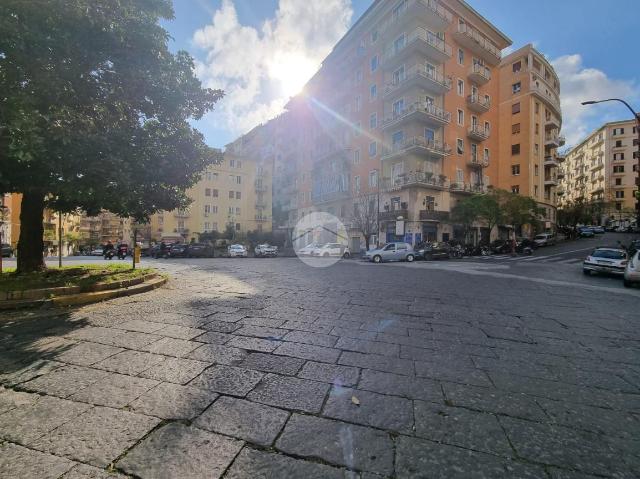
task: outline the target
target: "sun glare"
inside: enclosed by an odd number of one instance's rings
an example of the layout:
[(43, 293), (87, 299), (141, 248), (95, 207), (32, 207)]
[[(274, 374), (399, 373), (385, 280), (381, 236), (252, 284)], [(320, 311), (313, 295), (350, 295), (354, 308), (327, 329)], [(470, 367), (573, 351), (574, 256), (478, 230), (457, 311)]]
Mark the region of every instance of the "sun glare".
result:
[(277, 56), (270, 66), (269, 71), (271, 78), (279, 82), (282, 95), (289, 97), (294, 96), (302, 90), (305, 84), (313, 75), (317, 69), (317, 65), (310, 59), (299, 53), (286, 53)]

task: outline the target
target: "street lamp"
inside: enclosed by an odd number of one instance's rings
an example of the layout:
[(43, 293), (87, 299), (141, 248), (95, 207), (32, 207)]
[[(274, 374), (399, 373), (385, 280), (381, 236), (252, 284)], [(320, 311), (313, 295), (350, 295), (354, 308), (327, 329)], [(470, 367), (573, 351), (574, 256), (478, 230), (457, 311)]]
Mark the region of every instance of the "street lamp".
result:
[(640, 227), (640, 115), (634, 111), (632, 107), (624, 100), (616, 98), (607, 99), (594, 101), (594, 100), (580, 102), (583, 105), (589, 105), (613, 101), (619, 102), (625, 105), (632, 113), (636, 123), (637, 148), (636, 152), (637, 168), (636, 189), (634, 193), (636, 200), (636, 228)]

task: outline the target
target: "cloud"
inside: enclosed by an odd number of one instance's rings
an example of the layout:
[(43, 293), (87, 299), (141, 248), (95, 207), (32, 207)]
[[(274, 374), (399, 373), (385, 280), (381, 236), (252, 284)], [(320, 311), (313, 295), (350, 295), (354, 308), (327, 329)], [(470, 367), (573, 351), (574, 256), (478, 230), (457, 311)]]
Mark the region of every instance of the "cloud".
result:
[(226, 95), (215, 113), (205, 117), (217, 127), (228, 130), (235, 134), (240, 134), (280, 113), (291, 95), (296, 94), (318, 69), (322, 61), (348, 29), (353, 11), (349, 0), (329, 0), (315, 1), (281, 0), (273, 18), (265, 20), (259, 29), (240, 24), (235, 6), (231, 0), (223, 0), (221, 7), (213, 13), (211, 23), (193, 34), (193, 43), (205, 52), (205, 60), (196, 62), (196, 73), (206, 87), (225, 89)]
[[(551, 62), (560, 79), (561, 91), (561, 102), (563, 121), (563, 133), (567, 139), (567, 145), (574, 145), (580, 142), (593, 130), (605, 122), (628, 118), (631, 114), (619, 117), (620, 111), (619, 106), (612, 103), (592, 106), (581, 106), (581, 101), (611, 98), (615, 97), (632, 100), (637, 97), (638, 85), (632, 80), (611, 79), (605, 72), (597, 69), (584, 67), (581, 55), (575, 54), (559, 57)], [(614, 112), (619, 113), (616, 117)]]

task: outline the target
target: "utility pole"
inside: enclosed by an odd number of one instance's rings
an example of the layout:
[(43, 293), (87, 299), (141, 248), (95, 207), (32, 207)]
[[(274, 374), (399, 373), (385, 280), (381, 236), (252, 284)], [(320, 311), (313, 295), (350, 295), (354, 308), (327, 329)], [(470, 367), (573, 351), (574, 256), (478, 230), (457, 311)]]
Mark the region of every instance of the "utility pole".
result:
[(636, 124), (636, 139), (637, 143), (636, 148), (636, 169), (637, 167), (634, 194), (635, 198), (636, 216), (636, 228), (640, 228), (640, 115), (624, 100), (616, 98), (610, 98), (612, 99), (584, 101), (580, 103), (583, 105), (589, 105), (613, 101), (619, 102), (625, 105), (632, 113)]
[(63, 232), (62, 223), (62, 212), (59, 211), (58, 214), (58, 265), (60, 269), (62, 266), (62, 230)]

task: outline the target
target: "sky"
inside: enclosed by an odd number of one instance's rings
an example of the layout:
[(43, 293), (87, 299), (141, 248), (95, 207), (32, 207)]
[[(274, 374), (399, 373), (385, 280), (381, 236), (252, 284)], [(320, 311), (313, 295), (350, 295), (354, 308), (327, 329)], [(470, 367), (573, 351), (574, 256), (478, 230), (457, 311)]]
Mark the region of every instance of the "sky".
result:
[[(222, 147), (255, 126), (279, 114), (290, 97), (296, 94), (317, 69), (335, 44), (371, 4), (373, 0), (174, 0), (175, 19), (163, 23), (172, 38), (169, 48), (187, 50), (196, 60), (196, 73), (206, 87), (222, 88), (226, 94), (213, 111), (194, 124), (204, 135), (209, 146)], [(640, 110), (640, 55), (635, 51), (634, 32), (640, 13), (640, 0), (616, 0), (608, 3), (597, 0), (539, 0), (532, 2), (505, 0), (468, 0), (469, 4), (510, 38), (514, 50), (530, 42), (550, 60), (560, 78), (563, 119), (562, 133), (567, 137), (567, 145), (577, 144), (589, 133), (604, 122), (631, 118), (631, 113), (621, 105), (613, 103), (593, 106), (580, 106), (582, 100), (620, 97), (629, 101), (636, 111)]]

